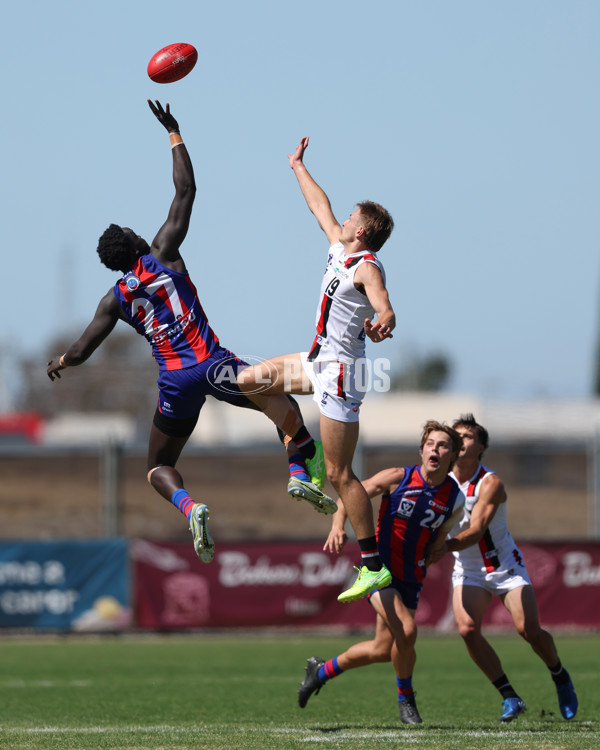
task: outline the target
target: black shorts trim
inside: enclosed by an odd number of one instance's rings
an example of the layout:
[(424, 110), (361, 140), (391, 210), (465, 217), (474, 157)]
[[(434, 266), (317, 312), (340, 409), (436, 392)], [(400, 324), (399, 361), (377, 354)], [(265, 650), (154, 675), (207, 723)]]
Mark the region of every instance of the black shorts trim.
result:
[(171, 437), (180, 438), (189, 437), (194, 430), (198, 420), (198, 415), (190, 418), (178, 419), (166, 416), (156, 409), (153, 420), (153, 424), (159, 431)]

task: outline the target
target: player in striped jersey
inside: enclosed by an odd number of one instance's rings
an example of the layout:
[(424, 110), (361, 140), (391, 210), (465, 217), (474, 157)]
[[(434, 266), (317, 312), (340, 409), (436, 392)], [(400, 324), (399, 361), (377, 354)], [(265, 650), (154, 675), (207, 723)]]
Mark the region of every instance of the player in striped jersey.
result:
[(466, 496), (464, 516), (448, 541), (439, 551), (438, 556), (450, 549), (455, 557), (453, 576), (453, 608), (459, 631), (473, 660), (502, 695), (501, 722), (510, 722), (526, 709), (525, 703), (514, 690), (495, 651), (482, 633), (482, 620), (493, 596), (499, 596), (511, 615), (517, 632), (526, 640), (548, 668), (556, 687), (561, 714), (566, 719), (573, 719), (579, 704), (569, 673), (561, 664), (552, 635), (540, 626), (535, 595), (521, 554), (508, 529), (506, 517), (506, 491), (499, 477), (482, 463), (482, 456), (489, 443), (488, 433), (471, 414), (460, 416), (452, 425), (462, 437), (463, 445), (452, 472)]
[(236, 406), (261, 410), (276, 424), (286, 444), (292, 477), (301, 477), (306, 491), (304, 496), (319, 512), (332, 513), (338, 510), (335, 502), (322, 493), (312, 480), (312, 471), (322, 452), (304, 426), (299, 408), (293, 399), (281, 395), (270, 397), (258, 394), (241, 394), (236, 381), (237, 372), (247, 365), (222, 346), (210, 326), (180, 253), (180, 247), (187, 233), (196, 191), (193, 167), (170, 107), (148, 101), (150, 109), (169, 134), (172, 152), (175, 193), (166, 220), (150, 245), (129, 228), (111, 224), (99, 240), (98, 253), (104, 265), (125, 275), (101, 300), (93, 319), (78, 340), (48, 364), (47, 373), (52, 381), (67, 367), (83, 364), (122, 319), (148, 340), (159, 369), (159, 396), (150, 436), (148, 452), (148, 480), (158, 493), (177, 507), (189, 522), (196, 552), (203, 562), (210, 562), (214, 555), (214, 543), (208, 527), (209, 511), (205, 504), (195, 502), (184, 487), (183, 479), (175, 467), (181, 453), (194, 428), (207, 395)]
[[(391, 337), (395, 324), (395, 316), (387, 292), (383, 266), (376, 256), (393, 229), (393, 219), (383, 206), (370, 201), (361, 202), (341, 225), (334, 216), (327, 196), (306, 169), (303, 159), (309, 140), (306, 136), (288, 158), (308, 206), (328, 239), (329, 251), (317, 310), (316, 335), (308, 353), (301, 352), (275, 357), (243, 371), (238, 379), (242, 391), (253, 392), (262, 385), (262, 393), (313, 394), (320, 410), (320, 429), (328, 478), (340, 496), (359, 543), (361, 562), (357, 579), (349, 589), (340, 594), (339, 601), (349, 602), (365, 596), (370, 590), (388, 585), (390, 577), (377, 552), (373, 509), (369, 498), (353, 470), (352, 463), (359, 432), (359, 411), (367, 386), (366, 379), (365, 340), (367, 336), (376, 343)], [(292, 479), (287, 489), (292, 495), (303, 491)]]
[[(308, 659), (305, 678), (298, 693), (299, 706), (304, 708), (311, 694), (319, 691), (325, 682), (348, 670), (374, 663), (392, 661), (395, 670), (400, 717), (405, 724), (416, 724), (422, 721), (417, 709), (412, 684), (412, 676), (416, 659), (415, 646), (417, 631), (414, 619), (430, 556), (444, 541), (446, 535), (461, 516), (465, 498), (459, 487), (448, 473), (460, 450), (461, 439), (457, 432), (448, 426), (435, 421), (428, 421), (423, 429), (420, 446), (421, 466), (385, 469), (362, 483), (371, 498), (382, 495), (377, 528), (378, 545), (380, 556), (392, 573), (392, 582), (388, 587), (370, 593), (369, 600), (376, 613), (376, 628), (374, 640), (357, 643), (335, 658), (327, 660), (314, 656)], [(341, 552), (347, 540), (344, 525), (346, 514), (342, 505), (338, 500), (338, 513), (332, 518), (332, 528), (324, 548), (331, 552)]]

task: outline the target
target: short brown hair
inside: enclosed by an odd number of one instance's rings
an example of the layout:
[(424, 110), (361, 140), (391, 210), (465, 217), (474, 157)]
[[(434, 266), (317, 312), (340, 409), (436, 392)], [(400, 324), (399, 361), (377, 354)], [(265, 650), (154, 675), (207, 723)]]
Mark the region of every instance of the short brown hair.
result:
[(458, 454), (460, 452), (462, 445), (462, 438), (454, 428), (444, 423), (441, 423), (435, 420), (428, 420), (425, 424), (422, 432), (420, 448), (422, 450), (429, 435), (433, 432), (439, 431), (447, 434), (451, 441), (453, 453), (454, 452)]
[(483, 446), (484, 451), (488, 448), (489, 442), (489, 435), (487, 430), (475, 420), (473, 413), (462, 414), (457, 420), (453, 422), (452, 428), (456, 429), (462, 427), (475, 431), (479, 443)]
[(355, 205), (359, 210), (361, 223), (365, 230), (365, 238), (364, 242), (371, 251), (375, 252), (379, 251), (390, 235), (394, 227), (393, 219), (387, 210), (379, 204), (371, 201), (364, 201)]

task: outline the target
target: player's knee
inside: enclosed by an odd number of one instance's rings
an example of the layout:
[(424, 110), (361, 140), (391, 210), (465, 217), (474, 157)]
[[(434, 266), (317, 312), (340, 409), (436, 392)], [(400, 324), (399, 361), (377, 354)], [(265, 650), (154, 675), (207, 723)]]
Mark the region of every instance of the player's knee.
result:
[(166, 481), (170, 479), (178, 482), (183, 486), (183, 481), (181, 476), (177, 470), (172, 466), (163, 464), (159, 464), (150, 469), (147, 474), (147, 480), (151, 486), (156, 487), (163, 479)]
[(148, 471), (147, 476), (147, 480), (150, 485), (154, 484), (153, 483), (153, 479), (154, 473), (158, 470), (162, 468), (163, 467), (159, 465), (152, 468)]
[(387, 646), (381, 646), (374, 644), (371, 655), (373, 663), (386, 663), (391, 662), (391, 647)]
[(351, 469), (345, 467), (332, 461), (326, 461), (326, 467), (327, 477), (329, 481), (338, 493), (343, 493), (345, 488), (354, 481), (357, 481)]
[(529, 643), (534, 644), (538, 642), (542, 636), (542, 631), (538, 623), (525, 621), (521, 623), (517, 623), (516, 628), (519, 635)]
[(467, 642), (478, 638), (479, 630), (475, 624), (471, 621), (458, 621), (458, 631), (460, 636)]
[(417, 637), (418, 629), (414, 621), (409, 625), (405, 625), (404, 627), (405, 641), (407, 645), (412, 646), (416, 643)]

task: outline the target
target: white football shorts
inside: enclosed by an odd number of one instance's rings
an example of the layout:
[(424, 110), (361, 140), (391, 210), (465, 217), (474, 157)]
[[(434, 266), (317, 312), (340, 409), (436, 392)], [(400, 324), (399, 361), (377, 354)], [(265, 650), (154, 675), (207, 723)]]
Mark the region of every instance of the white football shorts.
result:
[(300, 357), (305, 371), (312, 384), (314, 392), (313, 398), (319, 406), (321, 414), (336, 421), (347, 422), (356, 422), (359, 418), (359, 411), (365, 394), (369, 386), (369, 374), (366, 359), (350, 364), (336, 361), (312, 362), (307, 360), (307, 353), (303, 352)]
[(478, 574), (463, 570), (454, 570), (452, 574), (452, 584), (454, 588), (459, 585), (468, 586), (474, 586), (482, 588), (494, 595), (500, 595), (513, 589), (531, 584), (526, 568), (521, 566), (517, 569), (501, 569), (488, 573), (484, 573)]

